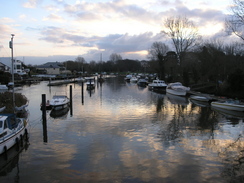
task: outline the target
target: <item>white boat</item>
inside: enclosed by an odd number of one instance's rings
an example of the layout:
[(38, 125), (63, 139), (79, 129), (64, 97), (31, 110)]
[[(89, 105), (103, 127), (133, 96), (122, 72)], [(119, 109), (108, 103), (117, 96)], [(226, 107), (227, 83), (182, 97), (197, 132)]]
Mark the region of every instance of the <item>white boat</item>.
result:
[(149, 84), (148, 85), (149, 89), (152, 90), (165, 90), (167, 86), (167, 84), (162, 80), (156, 79), (158, 80), (153, 80), (153, 82)]
[(136, 83), (138, 80), (138, 78), (134, 76), (132, 76), (130, 80), (131, 83)]
[(8, 91), (8, 87), (5, 85), (0, 85), (0, 92), (3, 92)]
[(147, 80), (143, 78), (141, 78), (137, 81), (137, 85), (140, 86), (144, 86), (144, 88), (147, 84)]
[(65, 95), (54, 95), (52, 99), (50, 101), (50, 105), (51, 105), (53, 110), (60, 110), (65, 108), (69, 106), (70, 101), (68, 97)]
[(190, 99), (191, 100), (203, 102), (208, 102), (212, 99), (206, 96), (203, 96), (193, 95), (189, 97)]
[(211, 109), (227, 117), (228, 118), (244, 119), (244, 112), (242, 111), (229, 110), (227, 109), (216, 107), (211, 106)]
[(127, 76), (123, 79), (128, 82), (129, 82), (132, 77), (132, 75), (125, 75)]
[(167, 88), (166, 86), (166, 92), (170, 94), (181, 96), (186, 96), (187, 92), (191, 89), (189, 87), (183, 86), (180, 82), (177, 82), (173, 83), (168, 84)]
[(89, 78), (91, 79), (86, 79), (87, 81), (86, 80), (86, 85), (88, 90), (91, 90), (95, 88), (95, 85), (94, 78)]
[(79, 77), (75, 79), (77, 80), (76, 81), (80, 83), (85, 82), (87, 80), (83, 77)]
[(240, 111), (244, 112), (244, 103), (242, 103), (238, 100), (227, 100), (225, 101), (217, 101), (211, 102), (211, 107), (226, 109), (227, 110)]
[(23, 140), (27, 138), (27, 126), (28, 122), (27, 118), (20, 118), (18, 117), (14, 114), (0, 114), (0, 154), (5, 153), (6, 153), (8, 149), (9, 149), (17, 143), (22, 143), (23, 141)]
[[(26, 115), (23, 116), (22, 113), (25, 108), (25, 106), (21, 107), (19, 112), (18, 110), (16, 114), (16, 110), (20, 108), (15, 108), (14, 103), (13, 105), (13, 113), (4, 114), (0, 114), (0, 154), (4, 154), (3, 153), (7, 154), (7, 150), (8, 150), (16, 144), (17, 148), (19, 145), (23, 144), (23, 141), (28, 137), (27, 133), (28, 119)], [(14, 86), (14, 77), (12, 77), (13, 82), (12, 80), (13, 86)], [(13, 97), (14, 95), (14, 87), (13, 88)], [(12, 42), (13, 36), (11, 40), (11, 46)], [(0, 108), (3, 110), (6, 108)], [(12, 53), (12, 57), (13, 59), (13, 55)], [(13, 60), (12, 58), (12, 62), (13, 64)], [(10, 48), (13, 49), (12, 47)]]

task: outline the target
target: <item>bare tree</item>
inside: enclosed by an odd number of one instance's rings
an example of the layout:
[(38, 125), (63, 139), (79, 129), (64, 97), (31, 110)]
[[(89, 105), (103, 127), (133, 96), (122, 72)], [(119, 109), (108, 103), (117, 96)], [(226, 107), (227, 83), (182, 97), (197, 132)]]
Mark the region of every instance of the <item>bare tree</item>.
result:
[(110, 58), (110, 61), (117, 62), (115, 61), (121, 60), (122, 60), (122, 59), (121, 55), (114, 53), (112, 54), (111, 54), (109, 58)]
[(189, 20), (188, 18), (179, 16), (177, 17), (171, 17), (166, 19), (164, 23), (164, 28), (162, 31), (162, 33), (166, 34), (173, 42), (173, 44), (175, 48), (176, 53), (178, 57), (179, 64), (181, 65), (181, 54), (187, 51), (193, 47), (194, 47), (200, 37), (199, 33), (198, 35), (198, 30), (194, 23)]
[(148, 57), (152, 60), (158, 61), (158, 65), (159, 65), (158, 69), (159, 69), (158, 71), (161, 78), (164, 79), (165, 77), (165, 56), (166, 54), (169, 50), (168, 46), (161, 42), (154, 42), (151, 47), (148, 51)]
[(80, 71), (82, 71), (83, 73), (84, 69), (84, 65), (86, 62), (84, 58), (80, 56), (79, 56), (74, 60), (78, 63), (79, 67), (78, 65)]
[(155, 60), (162, 61), (163, 58), (169, 50), (168, 46), (165, 44), (161, 42), (154, 42), (148, 52), (148, 56), (151, 60)]
[(226, 29), (229, 33), (233, 33), (244, 41), (244, 1), (240, 0), (233, 0), (233, 6), (231, 7), (231, 11), (233, 15), (231, 15), (227, 18), (225, 22), (226, 28)]

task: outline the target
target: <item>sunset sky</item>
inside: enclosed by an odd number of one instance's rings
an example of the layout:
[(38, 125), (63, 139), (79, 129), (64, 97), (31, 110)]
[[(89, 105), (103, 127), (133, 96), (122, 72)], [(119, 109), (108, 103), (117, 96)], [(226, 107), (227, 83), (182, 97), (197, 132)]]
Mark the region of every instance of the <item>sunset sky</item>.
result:
[(75, 60), (76, 57), (81, 56), (88, 62), (92, 60), (99, 61), (102, 53), (102, 60), (107, 61), (112, 53), (120, 54), (123, 58), (143, 60), (147, 60), (147, 51), (154, 41), (164, 41), (168, 46), (173, 48), (171, 43), (168, 38), (161, 34), (164, 20), (168, 17), (180, 15), (184, 16), (193, 21), (199, 28), (199, 33), (206, 39), (218, 38), (226, 41), (233, 40), (223, 29), (224, 21), (226, 17), (230, 12), (230, 8), (232, 0), (141, 0), (134, 1), (130, 0), (85, 0), (81, 1), (75, 0), (0, 0), (0, 57), (10, 57), (11, 53), (9, 47), (9, 42), (11, 38), (11, 34), (15, 34), (14, 41), (14, 57), (20, 60), (24, 60), (25, 64), (38, 64), (50, 61), (58, 61)]

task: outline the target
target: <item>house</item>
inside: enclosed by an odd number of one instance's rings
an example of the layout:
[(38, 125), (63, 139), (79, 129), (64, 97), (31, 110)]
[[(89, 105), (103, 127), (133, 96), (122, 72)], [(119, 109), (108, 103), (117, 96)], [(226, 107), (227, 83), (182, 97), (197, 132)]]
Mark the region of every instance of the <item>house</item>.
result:
[(48, 62), (42, 65), (37, 66), (36, 68), (38, 73), (47, 74), (58, 75), (62, 73), (62, 71), (65, 71), (66, 69), (62, 63), (58, 62)]
[(0, 62), (0, 71), (6, 72), (10, 72), (10, 67), (9, 67), (6, 65)]
[[(14, 74), (24, 75), (27, 73), (24, 71), (24, 67), (22, 65), (22, 61), (14, 59), (13, 61), (15, 62), (13, 62), (14, 68)], [(3, 67), (5, 67), (5, 71), (10, 71), (8, 72), (12, 73), (12, 61), (10, 57), (0, 57), (0, 63), (6, 66)]]

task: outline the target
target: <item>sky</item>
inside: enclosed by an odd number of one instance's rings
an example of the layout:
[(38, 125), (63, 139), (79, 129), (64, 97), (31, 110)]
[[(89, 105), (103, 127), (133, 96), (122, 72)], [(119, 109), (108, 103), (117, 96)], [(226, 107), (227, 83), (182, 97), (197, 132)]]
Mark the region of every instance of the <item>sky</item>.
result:
[(15, 35), (13, 39), (14, 47), (14, 57), (22, 61), (26, 64), (36, 65), (48, 62), (74, 60), (79, 56), (84, 58), (86, 62), (95, 61), (105, 61), (109, 60), (109, 56), (114, 53), (121, 55), (123, 59), (127, 59), (148, 60), (148, 50), (155, 41), (161, 41), (165, 43), (173, 49), (171, 41), (166, 36), (162, 34), (164, 20), (169, 17), (176, 16), (184, 16), (193, 21), (195, 25), (199, 27), (199, 33), (206, 39), (221, 39), (225, 41), (232, 40), (234, 38), (226, 34), (223, 27), (226, 16), (230, 13), (231, 0), (130, 0), (39, 0), (0, 0), (0, 57), (11, 57), (11, 51), (9, 48), (9, 42), (11, 39), (11, 34)]

